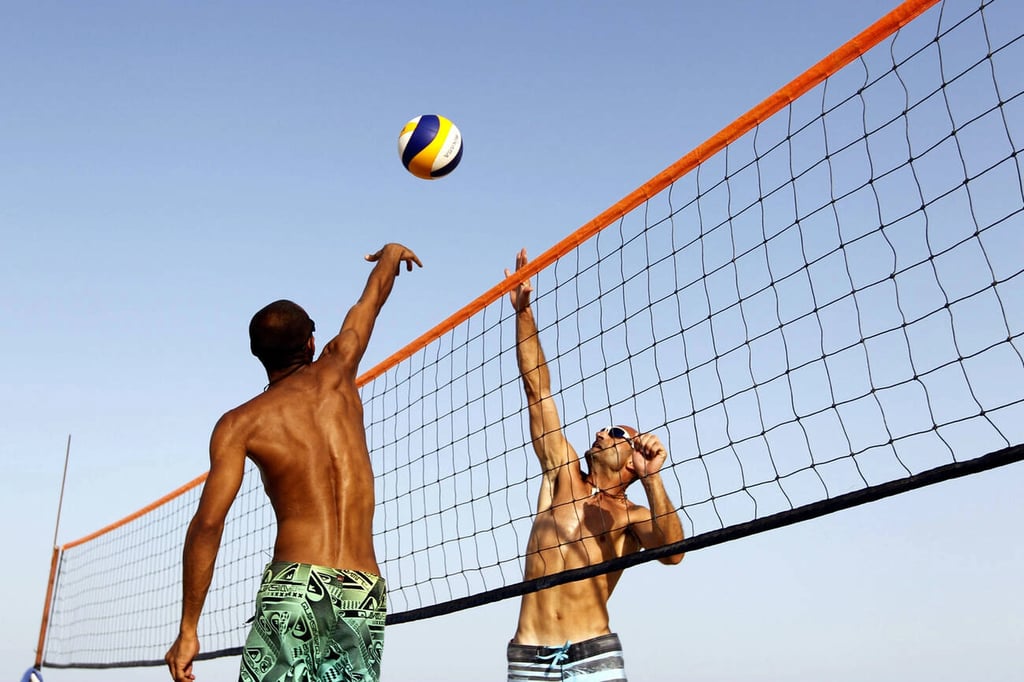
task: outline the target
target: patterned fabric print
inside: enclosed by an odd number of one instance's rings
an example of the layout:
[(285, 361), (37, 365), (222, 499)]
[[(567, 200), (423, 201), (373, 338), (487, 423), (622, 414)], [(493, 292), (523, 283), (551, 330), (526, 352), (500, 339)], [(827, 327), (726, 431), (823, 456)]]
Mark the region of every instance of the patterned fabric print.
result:
[(618, 636), (613, 633), (573, 644), (569, 642), (560, 647), (522, 645), (510, 643), (507, 650), (508, 670), (508, 682), (548, 682), (568, 680), (575, 682), (626, 682), (623, 654)]
[(341, 570), (299, 563), (273, 562), (266, 567), (256, 599), (256, 614), (243, 650), (239, 681), (244, 682), (379, 682), (386, 611), (386, 588), (384, 579), (374, 574), (350, 570)]

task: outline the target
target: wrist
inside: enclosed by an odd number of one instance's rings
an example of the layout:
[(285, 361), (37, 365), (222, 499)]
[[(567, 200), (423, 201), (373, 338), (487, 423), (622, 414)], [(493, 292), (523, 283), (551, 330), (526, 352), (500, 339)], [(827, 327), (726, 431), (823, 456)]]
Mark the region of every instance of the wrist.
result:
[(659, 488), (662, 485), (660, 475), (660, 470), (649, 472), (640, 479), (645, 490), (649, 490), (653, 486), (657, 485)]

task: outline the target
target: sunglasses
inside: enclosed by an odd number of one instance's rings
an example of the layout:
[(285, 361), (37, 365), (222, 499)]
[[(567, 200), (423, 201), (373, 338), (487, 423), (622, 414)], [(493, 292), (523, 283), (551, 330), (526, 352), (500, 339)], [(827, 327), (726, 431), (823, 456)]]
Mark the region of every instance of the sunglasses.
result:
[(610, 436), (614, 438), (620, 438), (626, 440), (632, 448), (633, 442), (633, 438), (626, 430), (619, 426), (608, 426), (602, 429), (605, 432)]

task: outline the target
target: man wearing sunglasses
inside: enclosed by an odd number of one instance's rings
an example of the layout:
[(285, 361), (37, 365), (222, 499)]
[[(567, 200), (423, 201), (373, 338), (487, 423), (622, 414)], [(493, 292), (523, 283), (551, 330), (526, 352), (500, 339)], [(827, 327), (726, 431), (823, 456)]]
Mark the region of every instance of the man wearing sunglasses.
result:
[[(668, 454), (658, 436), (626, 426), (608, 426), (597, 431), (585, 457), (588, 471), (583, 471), (580, 459), (564, 435), (550, 384), (550, 378), (530, 303), (532, 287), (528, 279), (509, 292), (516, 319), (517, 358), (527, 399), (532, 443), (543, 472), (537, 510), (526, 549), (525, 580), (529, 580), (607, 561), (637, 551), (683, 540), (682, 523), (658, 473)], [(626, 680), (620, 640), (610, 629), (607, 602), (623, 571), (619, 570), (523, 595), (517, 630), (507, 649), (509, 682), (571, 679), (578, 682)], [(625, 496), (629, 484), (641, 480), (650, 509), (637, 505)], [(516, 257), (516, 271), (523, 269), (528, 263), (525, 248)], [(678, 564), (683, 557), (682, 553), (660, 559), (664, 564)]]
[(264, 392), (225, 414), (214, 427), (210, 447), (211, 464), (196, 513), (186, 533), (183, 562), (183, 606), (178, 638), (164, 657), (175, 682), (194, 680), (193, 662), (199, 650), (198, 620), (210, 586), (227, 513), (242, 484), (246, 457), (256, 463), (276, 516), (277, 528), (273, 557), (263, 573), (250, 633), (243, 649), (239, 682), (327, 681), (356, 679), (373, 682), (379, 679), (387, 592), (376, 561), (372, 533), (374, 486), (363, 421), (363, 408), (356, 384), (357, 372), (378, 316), (402, 267), (423, 266), (417, 256), (401, 244), (388, 244), (365, 260), (375, 263), (360, 298), (348, 312), (339, 332), (315, 359), (314, 323), (300, 306), (287, 300), (273, 302), (254, 314), (249, 328), (251, 349), (265, 367), (270, 382)]

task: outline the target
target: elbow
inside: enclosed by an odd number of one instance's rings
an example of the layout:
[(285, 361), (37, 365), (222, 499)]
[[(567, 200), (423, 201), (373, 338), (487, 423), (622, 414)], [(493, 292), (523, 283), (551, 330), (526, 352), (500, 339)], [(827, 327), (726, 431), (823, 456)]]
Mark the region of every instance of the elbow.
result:
[(683, 559), (685, 555), (685, 551), (677, 554), (667, 556), (659, 559), (660, 562), (666, 565), (676, 565), (680, 563)]
[[(685, 539), (685, 535), (681, 526), (667, 532), (663, 537), (664, 541), (661, 546), (669, 546), (673, 549), (678, 547)], [(682, 562), (685, 555), (685, 550), (677, 553), (658, 558), (660, 562), (667, 565), (676, 565)]]
[(223, 532), (225, 523), (223, 519), (218, 520), (197, 515), (193, 519), (189, 527), (187, 535), (191, 540), (200, 539), (214, 538), (219, 540)]

